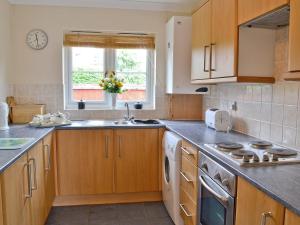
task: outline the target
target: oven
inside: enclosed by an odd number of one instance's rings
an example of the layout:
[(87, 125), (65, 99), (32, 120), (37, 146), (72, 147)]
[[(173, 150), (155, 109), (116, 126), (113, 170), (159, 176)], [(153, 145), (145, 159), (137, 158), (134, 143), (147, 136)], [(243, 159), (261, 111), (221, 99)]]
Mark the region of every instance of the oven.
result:
[(234, 225), (235, 198), (236, 182), (236, 177), (230, 172), (206, 156), (201, 156), (205, 159), (200, 161), (199, 176), (198, 206), (198, 225)]

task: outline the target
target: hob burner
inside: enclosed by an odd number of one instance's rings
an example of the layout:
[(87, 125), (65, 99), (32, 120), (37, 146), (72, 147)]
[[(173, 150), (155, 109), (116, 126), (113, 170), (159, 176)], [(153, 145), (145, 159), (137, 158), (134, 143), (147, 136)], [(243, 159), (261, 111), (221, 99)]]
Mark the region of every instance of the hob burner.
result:
[(270, 154), (275, 155), (279, 157), (285, 158), (286, 157), (296, 156), (298, 154), (297, 151), (289, 149), (277, 148), (273, 148), (271, 149), (267, 149), (266, 152)]
[(265, 149), (273, 146), (273, 144), (269, 142), (265, 141), (252, 141), (254, 142), (250, 142), (250, 146), (254, 148), (261, 149)]
[(238, 158), (242, 158), (246, 156), (247, 157), (253, 157), (255, 153), (253, 151), (243, 150), (237, 150), (233, 151), (229, 154), (233, 157)]
[(243, 145), (238, 143), (230, 142), (223, 142), (221, 143), (217, 143), (216, 145), (219, 149), (223, 150), (221, 149), (225, 150), (230, 151), (241, 149), (243, 148)]

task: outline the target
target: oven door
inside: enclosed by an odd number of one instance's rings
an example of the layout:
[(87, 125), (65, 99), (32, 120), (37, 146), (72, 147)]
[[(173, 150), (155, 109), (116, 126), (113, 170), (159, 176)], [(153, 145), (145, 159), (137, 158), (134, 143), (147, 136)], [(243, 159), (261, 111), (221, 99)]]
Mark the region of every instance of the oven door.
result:
[(199, 201), (198, 208), (198, 225), (234, 225), (234, 198), (225, 191), (212, 179), (207, 175), (199, 168), (199, 190), (198, 194), (199, 196), (198, 203)]

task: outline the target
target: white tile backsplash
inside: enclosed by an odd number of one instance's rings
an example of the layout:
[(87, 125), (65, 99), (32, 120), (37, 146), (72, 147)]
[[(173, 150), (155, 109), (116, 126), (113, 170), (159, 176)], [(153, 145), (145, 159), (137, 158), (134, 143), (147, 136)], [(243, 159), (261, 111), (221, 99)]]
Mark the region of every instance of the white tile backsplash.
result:
[(284, 108), (284, 120), (283, 125), (286, 126), (293, 128), (297, 128), (297, 106), (291, 105), (285, 105)]

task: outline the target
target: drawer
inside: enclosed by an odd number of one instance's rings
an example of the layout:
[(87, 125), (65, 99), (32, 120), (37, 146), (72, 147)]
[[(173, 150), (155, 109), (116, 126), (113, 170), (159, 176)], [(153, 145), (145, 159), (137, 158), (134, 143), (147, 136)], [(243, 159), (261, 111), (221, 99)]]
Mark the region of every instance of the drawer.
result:
[(182, 188), (189, 196), (195, 203), (197, 203), (197, 199), (198, 181), (197, 177), (198, 171), (197, 167), (194, 166), (186, 157), (182, 157), (181, 168), (180, 175), (181, 173), (180, 183)]
[(184, 221), (184, 224), (187, 225), (196, 225), (197, 217), (196, 213), (197, 211), (197, 206), (190, 198), (185, 191), (181, 188), (180, 191), (180, 214)]
[(183, 141), (182, 144), (182, 155), (188, 159), (196, 166), (198, 165), (198, 149), (196, 147), (189, 143), (185, 141)]

